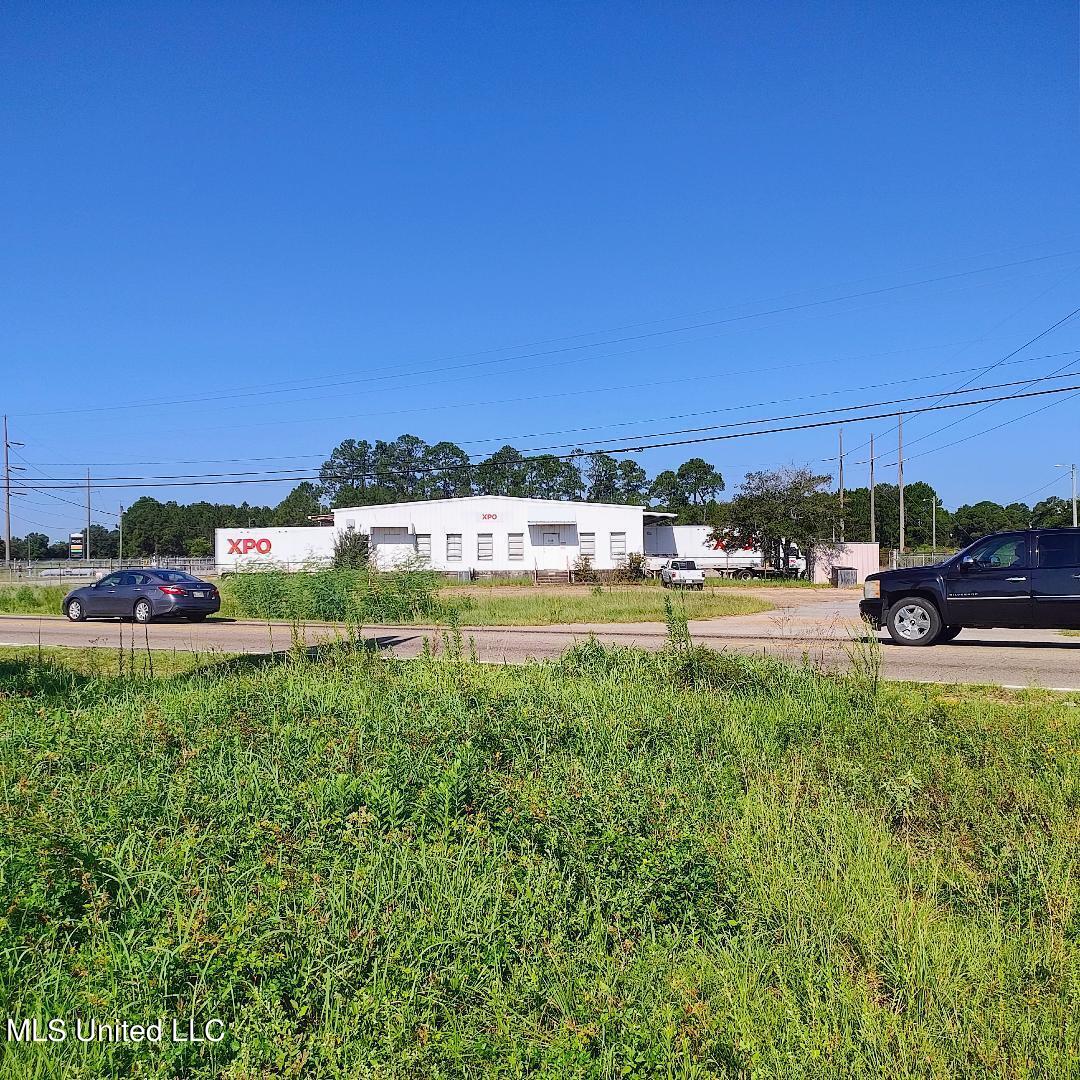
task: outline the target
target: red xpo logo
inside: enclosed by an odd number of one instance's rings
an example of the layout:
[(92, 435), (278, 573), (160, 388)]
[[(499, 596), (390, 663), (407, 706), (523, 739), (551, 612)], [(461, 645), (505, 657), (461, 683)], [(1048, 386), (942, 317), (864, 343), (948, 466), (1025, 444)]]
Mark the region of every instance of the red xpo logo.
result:
[(498, 515), (495, 513), (483, 513), (481, 516), (481, 520), (496, 520)]
[(266, 538), (255, 539), (251, 538), (228, 539), (229, 546), (228, 555), (244, 555), (254, 551), (260, 554), (269, 554), (272, 547), (271, 541)]

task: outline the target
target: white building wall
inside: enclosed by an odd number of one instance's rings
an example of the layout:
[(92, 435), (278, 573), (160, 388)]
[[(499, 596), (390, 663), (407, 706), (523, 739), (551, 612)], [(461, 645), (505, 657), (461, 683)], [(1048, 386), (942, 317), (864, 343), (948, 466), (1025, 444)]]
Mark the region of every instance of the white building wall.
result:
[[(592, 540), (592, 565), (598, 570), (618, 567), (627, 553), (644, 551), (642, 507), (491, 496), (335, 509), (335, 530), (355, 529), (370, 536), (373, 558), (382, 569), (421, 557), (434, 569), (443, 571), (514, 572), (530, 574), (535, 570), (569, 570)], [(452, 558), (458, 547), (459, 537), (461, 559)]]
[(219, 571), (233, 571), (266, 567), (275, 567), (294, 570), (310, 565), (326, 564), (332, 560), (336, 531), (328, 527), (283, 527), (279, 528), (243, 528), (215, 530), (215, 560)]

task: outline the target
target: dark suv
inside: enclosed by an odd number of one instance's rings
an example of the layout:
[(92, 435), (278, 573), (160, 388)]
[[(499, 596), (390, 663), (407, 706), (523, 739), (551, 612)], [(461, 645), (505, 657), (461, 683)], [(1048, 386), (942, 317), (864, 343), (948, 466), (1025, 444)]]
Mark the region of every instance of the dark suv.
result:
[(877, 629), (886, 627), (894, 642), (901, 645), (920, 646), (953, 640), (962, 628), (1019, 628), (1080, 629), (1080, 528), (1058, 528), (999, 533), (983, 538), (944, 562), (928, 566), (882, 572), (867, 576), (859, 612)]

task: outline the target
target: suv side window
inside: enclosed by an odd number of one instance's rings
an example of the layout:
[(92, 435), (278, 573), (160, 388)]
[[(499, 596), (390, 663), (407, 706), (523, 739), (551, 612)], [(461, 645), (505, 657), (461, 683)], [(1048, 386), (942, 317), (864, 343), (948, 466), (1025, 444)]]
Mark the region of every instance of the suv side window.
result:
[(1080, 567), (1080, 534), (1063, 531), (1059, 533), (1053, 532), (1040, 534), (1038, 544), (1038, 564), (1040, 568), (1069, 568)]
[(1027, 540), (1025, 535), (1012, 535), (993, 538), (980, 545), (970, 553), (979, 569), (990, 569), (1027, 568)]

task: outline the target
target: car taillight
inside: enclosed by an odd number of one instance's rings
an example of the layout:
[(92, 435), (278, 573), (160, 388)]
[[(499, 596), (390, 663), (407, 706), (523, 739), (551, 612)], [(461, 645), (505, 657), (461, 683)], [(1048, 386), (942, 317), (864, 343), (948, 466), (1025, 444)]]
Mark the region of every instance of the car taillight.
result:
[(159, 586), (160, 591), (168, 595), (177, 596), (185, 595), (184, 589), (174, 586)]

